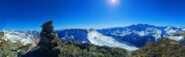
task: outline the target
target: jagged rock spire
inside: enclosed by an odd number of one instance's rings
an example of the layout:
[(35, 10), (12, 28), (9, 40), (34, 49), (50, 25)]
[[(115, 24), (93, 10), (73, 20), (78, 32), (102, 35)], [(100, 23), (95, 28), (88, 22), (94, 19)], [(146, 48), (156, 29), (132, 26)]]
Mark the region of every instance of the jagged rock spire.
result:
[(53, 21), (49, 21), (45, 23), (41, 26), (42, 28), (42, 29), (40, 33), (40, 38), (41, 38), (37, 46), (37, 48), (36, 46), (33, 50), (32, 48), (33, 51), (30, 52), (23, 56), (24, 57), (59, 57), (61, 44), (62, 44), (61, 40), (59, 39), (57, 35), (54, 31), (53, 26)]
[(46, 52), (44, 53), (48, 53), (48, 56), (53, 55), (51, 56), (56, 55), (57, 56), (60, 52), (59, 48), (57, 51), (56, 47), (59, 45), (60, 41), (57, 36), (55, 32), (54, 33), (53, 25), (53, 21), (49, 21), (45, 23), (41, 26), (42, 28), (42, 30), (40, 34), (41, 39), (38, 45), (40, 47), (41, 51)]
[(46, 34), (50, 33), (54, 33), (53, 25), (53, 21), (49, 21), (45, 23), (40, 27), (42, 27), (41, 36), (42, 37), (46, 37), (47, 35)]

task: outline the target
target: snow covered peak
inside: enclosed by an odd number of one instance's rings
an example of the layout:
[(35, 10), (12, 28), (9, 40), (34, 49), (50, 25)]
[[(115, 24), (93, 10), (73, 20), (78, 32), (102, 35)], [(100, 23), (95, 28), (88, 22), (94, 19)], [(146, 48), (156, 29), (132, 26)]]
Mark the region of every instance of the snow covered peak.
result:
[(102, 35), (102, 34), (94, 30), (89, 30), (88, 35), (88, 39), (90, 42), (90, 43), (101, 46), (105, 46), (114, 47), (123, 48), (129, 51), (134, 51), (138, 49), (138, 48), (131, 46), (127, 45), (123, 43), (118, 42), (118, 41), (111, 37)]
[(168, 38), (172, 40), (179, 41), (184, 39), (184, 36), (169, 36)]
[(174, 27), (168, 26), (163, 30), (165, 30), (167, 34), (172, 34), (177, 32), (178, 31), (172, 28)]
[(4, 30), (3, 29), (4, 35), (3, 39), (7, 41), (11, 41), (13, 43), (20, 41), (23, 45), (32, 44), (34, 40), (33, 39), (35, 38), (34, 35), (32, 35), (21, 32), (9, 30)]
[(184, 28), (181, 30), (185, 31), (185, 28)]

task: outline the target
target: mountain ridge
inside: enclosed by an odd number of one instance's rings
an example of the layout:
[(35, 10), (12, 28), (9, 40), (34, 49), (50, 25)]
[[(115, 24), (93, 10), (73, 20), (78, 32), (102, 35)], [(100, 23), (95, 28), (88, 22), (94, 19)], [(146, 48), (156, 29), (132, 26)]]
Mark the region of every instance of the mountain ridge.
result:
[[(133, 45), (139, 47), (140, 47), (144, 46), (147, 42), (152, 41), (156, 41), (156, 40), (161, 38), (162, 37), (168, 37), (172, 35), (177, 33), (178, 34), (184, 33), (182, 32), (185, 31), (184, 28), (175, 27), (169, 26), (162, 26), (164, 27), (150, 25), (146, 24), (136, 24), (138, 25), (134, 25), (123, 27), (110, 28), (104, 29), (93, 29), (105, 36), (113, 37), (115, 39), (120, 42), (124, 43), (128, 43), (129, 45)], [(67, 39), (63, 36), (66, 36), (65, 33), (68, 33), (69, 38), (72, 38), (70, 37), (75, 38), (72, 40), (77, 40), (77, 41), (81, 39), (88, 38), (87, 36), (88, 35), (83, 33), (87, 33), (87, 31), (88, 29), (68, 29), (66, 30), (58, 30), (58, 32), (57, 32), (60, 38), (65, 39)], [(78, 37), (78, 35), (79, 33), (82, 37)], [(77, 31), (79, 32), (75, 32), (75, 30)], [(179, 36), (177, 37), (181, 37), (183, 36)], [(86, 36), (83, 36), (81, 35), (85, 35)], [(174, 39), (173, 36), (172, 38)], [(80, 30), (84, 30), (82, 31)], [(82, 32), (82, 34), (80, 33)], [(74, 32), (75, 34), (73, 34)], [(76, 33), (77, 35), (75, 35)], [(64, 31), (66, 32), (63, 32)]]
[[(156, 41), (156, 40), (161, 38), (162, 37), (170, 37), (168, 38), (173, 40), (180, 41), (185, 38), (183, 37), (185, 36), (181, 37), (183, 36), (173, 36), (174, 32), (176, 34), (181, 34), (184, 30), (185, 32), (185, 28), (174, 27), (170, 26), (162, 26), (164, 27), (150, 25), (146, 24), (136, 24), (138, 25), (134, 25), (123, 27), (119, 27), (103, 29), (69, 29), (59, 30), (55, 30), (61, 40), (70, 41), (70, 40), (74, 40), (78, 42), (85, 43), (90, 43), (94, 44), (89, 40), (89, 36), (88, 33), (90, 33), (89, 30), (93, 30), (97, 32), (103, 36), (107, 37), (112, 38), (116, 41), (121, 42), (119, 43), (125, 44), (129, 46), (134, 46), (138, 48), (142, 47), (148, 42), (152, 41)], [(39, 39), (39, 32), (35, 31), (17, 31), (18, 32), (29, 34), (32, 34), (33, 35), (38, 37)], [(106, 44), (106, 46), (113, 47), (115, 46), (111, 46)], [(98, 36), (94, 36), (92, 37), (96, 37)], [(31, 33), (33, 32), (33, 34)]]

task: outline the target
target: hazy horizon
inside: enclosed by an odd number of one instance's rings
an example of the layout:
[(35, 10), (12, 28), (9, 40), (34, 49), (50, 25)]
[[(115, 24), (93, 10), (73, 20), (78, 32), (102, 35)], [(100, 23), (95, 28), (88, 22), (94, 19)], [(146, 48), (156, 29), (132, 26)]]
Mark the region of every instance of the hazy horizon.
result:
[[(137, 24), (133, 24), (122, 26), (117, 26), (111, 27), (97, 28), (90, 27), (86, 28), (75, 27), (67, 28), (62, 28), (58, 27), (60, 28), (54, 26), (55, 31), (56, 30), (60, 30), (73, 29), (92, 29), (90, 28), (97, 29), (107, 29), (112, 28), (125, 27), (133, 25), (143, 24), (143, 23), (139, 23)], [(41, 30), (41, 26), (37, 27), (39, 28), (31, 29), (18, 29), (4, 28), (0, 30), (0, 31), (7, 30), (20, 31), (40, 31)], [(185, 28), (185, 26), (179, 26), (165, 25), (159, 25), (147, 24), (148, 25), (157, 26), (162, 27), (169, 26), (181, 28)], [(145, 25), (146, 24), (144, 24), (144, 25)]]

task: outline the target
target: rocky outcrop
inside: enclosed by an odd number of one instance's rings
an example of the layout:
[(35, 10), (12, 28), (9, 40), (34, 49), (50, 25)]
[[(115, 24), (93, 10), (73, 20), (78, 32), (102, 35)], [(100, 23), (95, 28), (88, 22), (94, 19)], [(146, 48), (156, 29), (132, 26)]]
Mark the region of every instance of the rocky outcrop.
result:
[(23, 56), (24, 57), (40, 57), (38, 56), (45, 57), (59, 57), (60, 52), (60, 48), (62, 44), (58, 37), (57, 36), (57, 35), (54, 31), (53, 26), (53, 22), (51, 21), (49, 21), (45, 23), (42, 25), (42, 30), (40, 34), (40, 39), (41, 37), (39, 44), (38, 42), (37, 47), (33, 48), (32, 51), (31, 51)]

